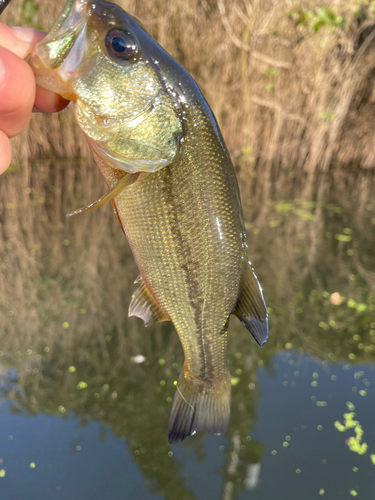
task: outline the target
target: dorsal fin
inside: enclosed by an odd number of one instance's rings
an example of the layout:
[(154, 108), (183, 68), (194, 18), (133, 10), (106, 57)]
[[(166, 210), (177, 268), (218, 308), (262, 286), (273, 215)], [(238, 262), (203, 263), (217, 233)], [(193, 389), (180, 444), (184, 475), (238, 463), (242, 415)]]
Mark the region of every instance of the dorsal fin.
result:
[(261, 346), (265, 343), (268, 337), (268, 315), (261, 287), (253, 270), (249, 261), (247, 261), (244, 267), (241, 283), (240, 293), (236, 307), (233, 312), (250, 332), (258, 344)]
[(128, 316), (136, 316), (144, 320), (146, 326), (147, 326), (155, 322), (168, 321), (170, 320), (163, 312), (158, 305), (154, 299), (151, 293), (144, 282), (140, 276), (135, 282), (140, 282), (140, 285), (134, 293), (133, 293), (131, 302), (129, 308)]

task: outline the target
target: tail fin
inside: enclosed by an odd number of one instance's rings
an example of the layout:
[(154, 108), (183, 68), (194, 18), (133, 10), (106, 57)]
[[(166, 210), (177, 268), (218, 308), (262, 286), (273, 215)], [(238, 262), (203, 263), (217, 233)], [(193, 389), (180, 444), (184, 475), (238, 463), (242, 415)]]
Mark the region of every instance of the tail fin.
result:
[(222, 434), (227, 429), (230, 417), (231, 386), (229, 373), (222, 381), (205, 381), (190, 377), (185, 377), (185, 368), (177, 384), (177, 389), (171, 404), (168, 429), (168, 437), (169, 443), (174, 443), (179, 442), (198, 431), (205, 431), (217, 434)]

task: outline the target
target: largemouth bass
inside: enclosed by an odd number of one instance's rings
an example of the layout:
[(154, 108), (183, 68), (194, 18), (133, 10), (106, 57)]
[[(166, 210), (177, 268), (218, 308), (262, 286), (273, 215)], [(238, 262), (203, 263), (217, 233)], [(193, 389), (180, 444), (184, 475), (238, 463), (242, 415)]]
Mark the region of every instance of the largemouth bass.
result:
[(139, 316), (147, 324), (157, 321), (172, 321), (182, 343), (185, 361), (171, 406), (168, 431), (169, 443), (177, 442), (198, 431), (208, 431), (219, 434), (226, 430), (230, 416), (231, 381), (227, 365), (227, 331), (230, 314), (235, 314), (249, 330), (260, 346), (266, 341), (268, 334), (267, 313), (261, 288), (249, 262), (238, 186), (231, 160), (213, 113), (192, 78), (147, 32), (138, 21), (116, 5), (99, 0), (70, 0), (46, 37), (37, 46), (31, 61), (37, 83), (74, 101), (75, 116), (88, 141), (96, 161), (110, 189), (102, 199), (75, 213), (95, 207), (112, 198), (115, 211), (128, 240), (140, 272), (139, 285), (131, 300), (129, 315)]

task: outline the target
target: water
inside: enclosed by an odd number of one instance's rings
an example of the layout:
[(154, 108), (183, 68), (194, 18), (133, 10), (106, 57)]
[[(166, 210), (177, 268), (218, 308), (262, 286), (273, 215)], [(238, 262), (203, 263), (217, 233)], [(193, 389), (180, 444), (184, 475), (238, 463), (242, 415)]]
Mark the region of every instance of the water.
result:
[(232, 377), (232, 416), (228, 432), (222, 436), (198, 434), (181, 444), (168, 446), (166, 436), (169, 405), (183, 361), (180, 343), (170, 324), (160, 324), (146, 329), (139, 319), (126, 317), (137, 271), (122, 233), (108, 206), (66, 221), (63, 214), (101, 195), (104, 189), (98, 178), (87, 188), (87, 173), (83, 168), (41, 164), (34, 166), (28, 188), (21, 174), (12, 174), (2, 178), (1, 199), (0, 287), (2, 300), (0, 306), (0, 496), (1, 500), (118, 499), (221, 499), (284, 500), (353, 498), (373, 500), (375, 488), (375, 430), (374, 426), (375, 348), (375, 271), (373, 252), (375, 241), (375, 205), (364, 195), (362, 186), (374, 181), (369, 174), (345, 174), (352, 185), (350, 193), (338, 188), (333, 179), (327, 180), (329, 189), (321, 200), (276, 200), (264, 202), (244, 199), (251, 257), (263, 286), (270, 313), (270, 339), (261, 350), (235, 317), (231, 321), (229, 336), (229, 364)]

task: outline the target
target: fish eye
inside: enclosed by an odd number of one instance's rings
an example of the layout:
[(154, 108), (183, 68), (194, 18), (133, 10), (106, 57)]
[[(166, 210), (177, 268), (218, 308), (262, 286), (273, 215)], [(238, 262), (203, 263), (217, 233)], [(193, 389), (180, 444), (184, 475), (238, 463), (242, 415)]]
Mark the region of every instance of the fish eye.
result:
[(135, 41), (133, 37), (128, 33), (117, 29), (113, 29), (106, 35), (105, 44), (109, 54), (119, 59), (124, 60), (128, 60), (137, 53), (137, 46)]

